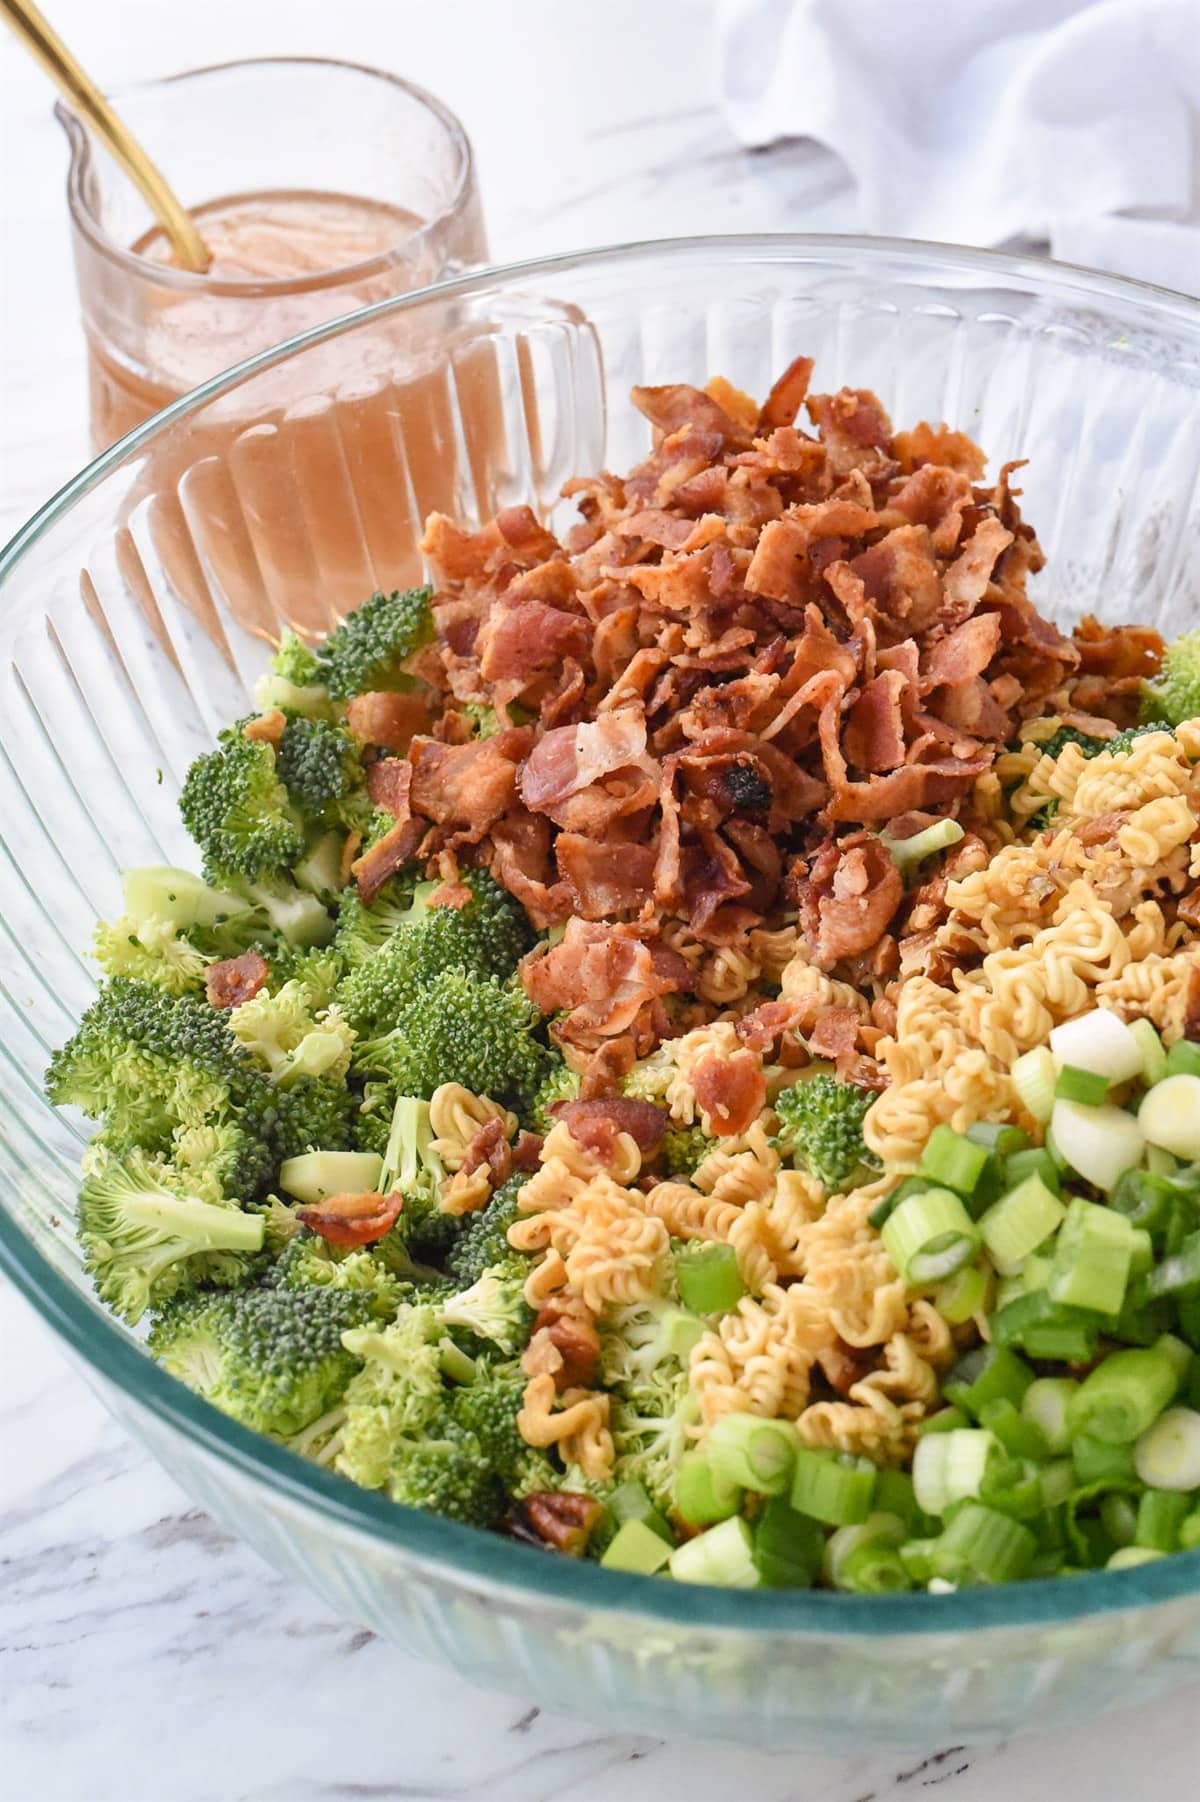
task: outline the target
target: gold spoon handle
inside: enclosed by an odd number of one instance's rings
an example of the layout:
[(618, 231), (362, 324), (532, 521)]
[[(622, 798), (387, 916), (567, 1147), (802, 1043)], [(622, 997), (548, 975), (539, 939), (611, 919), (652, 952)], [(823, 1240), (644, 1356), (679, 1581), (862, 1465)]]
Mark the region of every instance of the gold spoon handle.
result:
[(75, 110), (83, 117), (144, 197), (169, 240), (180, 264), (191, 271), (205, 271), (212, 258), (192, 219), (141, 145), (137, 142), (31, 0), (0, 0), (0, 13), (46, 70)]

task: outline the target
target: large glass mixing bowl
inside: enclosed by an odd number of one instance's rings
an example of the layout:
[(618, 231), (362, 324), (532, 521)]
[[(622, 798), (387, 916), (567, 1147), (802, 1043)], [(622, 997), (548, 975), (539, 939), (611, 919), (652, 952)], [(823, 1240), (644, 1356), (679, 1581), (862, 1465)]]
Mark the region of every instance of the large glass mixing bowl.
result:
[(1200, 1551), (1129, 1570), (939, 1596), (725, 1592), (613, 1574), (400, 1509), (244, 1430), (177, 1385), (93, 1299), (73, 1246), (72, 1209), (85, 1124), (49, 1109), (40, 1086), (48, 1051), (66, 1036), (95, 985), (84, 951), (95, 919), (117, 908), (121, 867), (189, 859), (174, 801), (188, 761), (241, 712), (281, 619), (317, 627), (377, 585), (417, 576), (420, 517), (433, 504), (480, 517), (518, 500), (559, 518), (558, 488), (572, 474), (624, 468), (646, 448), (648, 428), (625, 399), (630, 384), (724, 376), (757, 395), (797, 352), (816, 357), (819, 387), (874, 386), (899, 423), (945, 419), (975, 435), (998, 462), (1025, 455), (1025, 506), (1049, 554), (1036, 591), (1051, 614), (1146, 620), (1173, 632), (1200, 622), (1200, 305), (1131, 283), (999, 255), (879, 241), (782, 237), (698, 240), (608, 250), (483, 273), (352, 316), (245, 364), (162, 413), (88, 468), (19, 533), (0, 560), (0, 1259), (115, 1414), (197, 1501), (281, 1569), (312, 1584), (335, 1610), (484, 1682), (625, 1728), (728, 1738), (762, 1748), (927, 1746), (932, 1734), (967, 1741), (1126, 1703), (1200, 1670)]

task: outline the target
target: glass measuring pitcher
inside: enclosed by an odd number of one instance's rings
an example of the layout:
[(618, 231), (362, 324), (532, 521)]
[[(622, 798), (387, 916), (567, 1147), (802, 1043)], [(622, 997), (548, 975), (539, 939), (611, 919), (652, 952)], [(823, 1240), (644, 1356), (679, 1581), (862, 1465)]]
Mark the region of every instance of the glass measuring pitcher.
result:
[(142, 198), (64, 104), (55, 109), (71, 144), (68, 202), (88, 358), (91, 435), (97, 452), (168, 402), (236, 362), (326, 320), (486, 260), (486, 243), (469, 142), (456, 118), (432, 96), (391, 75), (365, 67), (316, 59), (263, 59), (208, 68), (130, 87), (114, 97), (119, 110), (193, 213), (215, 257), (202, 275), (177, 267)]

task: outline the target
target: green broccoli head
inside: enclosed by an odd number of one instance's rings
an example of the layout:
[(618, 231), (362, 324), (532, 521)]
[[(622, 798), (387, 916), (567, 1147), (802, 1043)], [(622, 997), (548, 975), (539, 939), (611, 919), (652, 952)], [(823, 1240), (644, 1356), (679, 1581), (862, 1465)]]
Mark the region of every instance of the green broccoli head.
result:
[(53, 1055), (47, 1074), (47, 1094), (56, 1105), (74, 1105), (103, 1123), (105, 1138), (113, 1145), (137, 1144), (170, 1156), (177, 1129), (200, 1126), (235, 1129), (238, 1152), (228, 1179), (229, 1191), (248, 1199), (271, 1174), (265, 1119), (271, 1105), (271, 1086), (226, 1027), (225, 1017), (194, 995), (172, 996), (159, 986), (119, 976), (107, 984), (84, 1015), (72, 1039)]
[(664, 1365), (656, 1381), (630, 1387), (612, 1398), (610, 1422), (614, 1445), (614, 1478), (618, 1483), (638, 1482), (645, 1488), (655, 1506), (667, 1514), (673, 1509), (675, 1480), (681, 1458), (695, 1444), (694, 1431), (699, 1419), (699, 1405), (691, 1392), (686, 1371)]
[(502, 1265), (484, 1271), (473, 1284), (439, 1304), (439, 1318), (444, 1325), (464, 1330), (494, 1345), (505, 1354), (513, 1355), (528, 1343), (534, 1320), (534, 1310), (525, 1302), (523, 1290), (529, 1262), (510, 1252)]
[(151, 919), (137, 922), (129, 915), (110, 923), (99, 923), (93, 939), (93, 954), (106, 975), (127, 977), (159, 985), (171, 996), (198, 991), (204, 986), (205, 971), (212, 960), (169, 920)]
[(388, 1319), (393, 1316), (405, 1298), (403, 1285), (374, 1247), (346, 1250), (332, 1246), (319, 1235), (301, 1228), (290, 1241), (266, 1278), (266, 1286), (293, 1289), (313, 1287), (328, 1287), (364, 1295), (373, 1317)]
[(865, 1116), (875, 1098), (872, 1091), (839, 1081), (832, 1074), (822, 1071), (781, 1092), (774, 1104), (780, 1122), (779, 1147), (791, 1155), (795, 1165), (815, 1176), (830, 1193), (848, 1187), (860, 1171), (879, 1169), (879, 1161), (865, 1146), (862, 1129)]
[(484, 870), (470, 870), (463, 879), (472, 896), (463, 908), (428, 905), (439, 884), (429, 882), (417, 884), (408, 909), (389, 908), (390, 931), (369, 957), (347, 953), (352, 966), (342, 997), (348, 1018), (366, 1035), (388, 1031), (417, 988), (427, 986), (446, 971), (461, 970), (476, 976), (509, 978), (533, 941), (525, 910)]
[(235, 1283), (244, 1280), (263, 1242), (264, 1224), (261, 1217), (243, 1212), (234, 1204), (200, 1199), (187, 1191), (183, 1180), (170, 1166), (135, 1149), (120, 1157), (103, 1143), (94, 1143), (85, 1155), (79, 1202), (78, 1234), (87, 1267), (102, 1300), (132, 1323), (177, 1292), (206, 1281)]
[(474, 1435), (457, 1429), (451, 1421), (438, 1430), (436, 1437), (405, 1443), (390, 1472), (388, 1490), (392, 1500), (402, 1505), (434, 1513), (484, 1530), (496, 1526), (506, 1505), (504, 1491)]
[(517, 1427), (517, 1416), (522, 1407), (527, 1380), (516, 1361), (480, 1359), (472, 1382), (454, 1387), (450, 1395), (450, 1411), (458, 1427), (473, 1436), (487, 1464), (510, 1497), (518, 1499), (536, 1490), (560, 1489), (564, 1475), (547, 1452), (526, 1445)]
[(149, 1336), (149, 1349), (164, 1367), (227, 1414), (258, 1431), (280, 1438), (296, 1434), (328, 1411), (339, 1400), (361, 1364), (343, 1345), (343, 1336), (370, 1316), (371, 1296), (351, 1288), (327, 1285), (257, 1288), (219, 1294), (186, 1296), (167, 1306), (156, 1318)]
[(456, 1081), (472, 1090), (523, 1110), (540, 1085), (550, 1054), (533, 1035), (542, 1016), (515, 980), (505, 983), (494, 977), (478, 977), (457, 968), (445, 970), (413, 995), (395, 997), (398, 1012), (390, 1029), (365, 1036), (354, 1047), (352, 1063), (364, 1076), (386, 1075), (399, 1093), (429, 1098), (443, 1082)]
[(301, 1076), (288, 1085), (272, 1089), (266, 1125), (275, 1161), (280, 1162), (312, 1150), (345, 1150), (354, 1148), (356, 1098), (343, 1081), (335, 1077), (313, 1077)]
[(276, 752), (276, 768), (291, 800), (309, 827), (320, 829), (343, 825), (358, 825), (375, 811), (366, 794), (366, 776), (358, 745), (348, 732), (332, 722), (295, 715), (288, 719)]
[(217, 748), (197, 759), (187, 773), (179, 801), (183, 822), (204, 856), (207, 876), (214, 882), (240, 878), (250, 882), (287, 870), (303, 855), (305, 838), (277, 769), (275, 751), (268, 742), (247, 739), (240, 723), (220, 733)]
[(529, 1111), (529, 1119), (533, 1131), (545, 1134), (551, 1130), (554, 1120), (550, 1110), (559, 1102), (578, 1099), (581, 1081), (579, 1074), (571, 1069), (560, 1056), (552, 1054), (548, 1062), (547, 1073), (532, 1099)]
[(469, 1216), (459, 1238), (447, 1258), (447, 1268), (463, 1285), (475, 1285), (487, 1271), (508, 1270), (528, 1275), (529, 1263), (523, 1254), (513, 1251), (507, 1240), (508, 1229), (520, 1218), (517, 1201), (520, 1190), (528, 1179), (519, 1172), (498, 1188), (483, 1209)]
[(228, 1011), (229, 1027), (236, 1040), (266, 1069), (275, 1083), (284, 1087), (303, 1077), (326, 1077), (343, 1080), (348, 1070), (355, 1033), (336, 1008), (321, 1008), (308, 984), (302, 978), (293, 978), (275, 989), (263, 988), (248, 1000)]
[(1142, 720), (1164, 722), (1172, 728), (1200, 715), (1200, 627), (1182, 635), (1166, 647), (1161, 670), (1155, 679), (1143, 685)]
[(1069, 744), (1077, 744), (1087, 759), (1103, 754), (1121, 755), (1127, 753), (1136, 739), (1150, 732), (1173, 729), (1164, 719), (1154, 716), (1145, 723), (1119, 731), (1106, 739), (1091, 735), (1069, 726), (1060, 727), (1049, 739), (1038, 743), (1037, 748), (1041, 754), (1057, 758)]
[(436, 1319), (430, 1308), (403, 1306), (391, 1325), (381, 1329), (360, 1328), (347, 1334), (344, 1347), (364, 1363), (343, 1396), (346, 1416), (338, 1468), (353, 1481), (367, 1488), (386, 1488), (398, 1455), (418, 1442), (446, 1413), (446, 1392), (436, 1340)]
[[(363, 902), (356, 888), (348, 888), (340, 895), (335, 948), (349, 971), (361, 963), (372, 961), (383, 946), (387, 944), (398, 927), (409, 922), (416, 888), (420, 878), (420, 865), (411, 864), (391, 878), (369, 907)], [(392, 816), (387, 816), (389, 825), (396, 824)]]
[(271, 661), (271, 672), (298, 687), (308, 688), (319, 685), (322, 679), (320, 662), (317, 653), (311, 648), (293, 630), (285, 629)]
[(669, 1176), (687, 1180), (710, 1153), (718, 1147), (719, 1141), (705, 1133), (698, 1123), (688, 1127), (671, 1127), (664, 1135), (661, 1148), (661, 1154)]
[(327, 638), (319, 654), (320, 676), (331, 695), (341, 702), (361, 693), (412, 687), (413, 679), (408, 669), (413, 656), (434, 638), (432, 590), (427, 587), (389, 594), (377, 593), (346, 618)]

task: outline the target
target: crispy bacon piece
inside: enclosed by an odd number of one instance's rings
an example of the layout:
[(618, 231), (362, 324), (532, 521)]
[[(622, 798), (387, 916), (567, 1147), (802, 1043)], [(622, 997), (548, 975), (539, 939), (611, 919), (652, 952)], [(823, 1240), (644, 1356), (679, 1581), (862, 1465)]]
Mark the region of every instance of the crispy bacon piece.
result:
[(492, 609), (484, 621), (476, 640), (481, 678), (486, 682), (515, 681), (523, 688), (542, 670), (559, 665), (566, 658), (582, 659), (587, 655), (593, 630), (585, 617), (532, 599), (512, 605), (500, 605)]
[(587, 923), (571, 918), (562, 941), (543, 955), (531, 955), (518, 967), (525, 991), (543, 1013), (565, 1012), (566, 1018), (555, 1022), (554, 1037), (584, 1050), (595, 1050), (604, 1040), (633, 1032), (650, 1049), (662, 1035), (655, 1005), (663, 995), (687, 987), (691, 974), (682, 957), (661, 944), (641, 936), (638, 928)]
[(1165, 645), (1160, 634), (1152, 628), (1133, 625), (1104, 627), (1092, 615), (1087, 615), (1074, 630), (1073, 639), (1079, 653), (1081, 675), (1098, 675), (1110, 680), (1148, 679), (1159, 673)]
[(766, 1081), (760, 1058), (749, 1049), (741, 1049), (727, 1059), (711, 1055), (701, 1060), (694, 1072), (692, 1082), (698, 1104), (717, 1136), (735, 1136), (746, 1132), (766, 1104)]
[(398, 821), (409, 819), (411, 812), (410, 802), (413, 772), (413, 766), (407, 759), (394, 756), (380, 759), (369, 765), (367, 771), (367, 788), (369, 797), (375, 807), (393, 814)]
[(276, 747), (281, 740), (287, 724), (286, 716), (280, 709), (275, 708), (248, 721), (242, 729), (242, 736), (249, 740), (268, 743)]
[(873, 946), (884, 933), (903, 897), (902, 879), (884, 844), (865, 835), (844, 845), (828, 840), (813, 862), (800, 909), (802, 924), (816, 964), (826, 969)]
[(657, 1149), (668, 1126), (668, 1116), (665, 1110), (652, 1103), (634, 1098), (615, 1095), (558, 1102), (550, 1110), (552, 1115), (566, 1124), (573, 1138), (603, 1155), (610, 1154), (616, 1134), (625, 1133), (631, 1135), (643, 1153), (650, 1153)]
[(555, 853), (559, 872), (570, 893), (575, 909), (584, 920), (599, 921), (638, 909), (653, 891), (655, 851), (651, 845), (601, 841), (575, 833), (561, 832), (556, 840)]
[(773, 385), (759, 413), (757, 431), (764, 437), (778, 427), (792, 427), (805, 399), (814, 366), (813, 359), (799, 355), (792, 361)]
[(521, 777), (521, 797), (527, 807), (544, 812), (611, 773), (639, 763), (646, 754), (646, 724), (641, 709), (630, 707), (605, 713), (593, 723), (559, 727), (544, 733), (527, 759)]
[(418, 693), (369, 692), (353, 697), (347, 706), (347, 725), (352, 735), (359, 743), (395, 752), (405, 752), (414, 736), (428, 733), (433, 722), (428, 702)]
[(260, 950), (252, 948), (236, 957), (219, 961), (208, 966), (205, 975), (206, 996), (210, 1005), (217, 1009), (231, 1009), (250, 999), (267, 984), (269, 973), (268, 965)]
[(534, 1334), (545, 1333), (559, 1360), (554, 1376), (556, 1391), (560, 1393), (569, 1388), (589, 1386), (595, 1378), (600, 1354), (600, 1338), (594, 1323), (579, 1309), (573, 1309), (553, 1297), (538, 1311), (534, 1325)]
[(451, 746), (427, 738), (415, 741), (410, 753), (414, 770), (411, 789), (411, 807), (436, 823), (460, 831), (468, 842), (475, 842), (510, 809), (516, 799), (517, 761), (529, 747), (531, 736), (527, 729), (506, 731), (484, 741)]
[(667, 384), (659, 386), (634, 386), (630, 396), (632, 403), (650, 422), (657, 434), (666, 437), (684, 430), (710, 433), (723, 441), (741, 445), (749, 442), (748, 434), (708, 393), (685, 384)]
[(508, 1141), (503, 1118), (495, 1117), (481, 1125), (464, 1147), (461, 1169), (468, 1174), (482, 1167), (487, 1166), (492, 1187), (497, 1188), (507, 1180), (512, 1168), (512, 1151)]
[(512, 1147), (512, 1160), (514, 1169), (526, 1173), (531, 1173), (538, 1168), (544, 1140), (541, 1135), (521, 1129)]
[(413, 857), (425, 833), (425, 822), (412, 818), (400, 821), (353, 863), (351, 869), (364, 905), (370, 906), (389, 879)]
[(385, 1236), (398, 1219), (402, 1209), (403, 1197), (395, 1192), (387, 1196), (374, 1192), (341, 1194), (298, 1209), (295, 1217), (331, 1244), (350, 1247), (373, 1243)]

